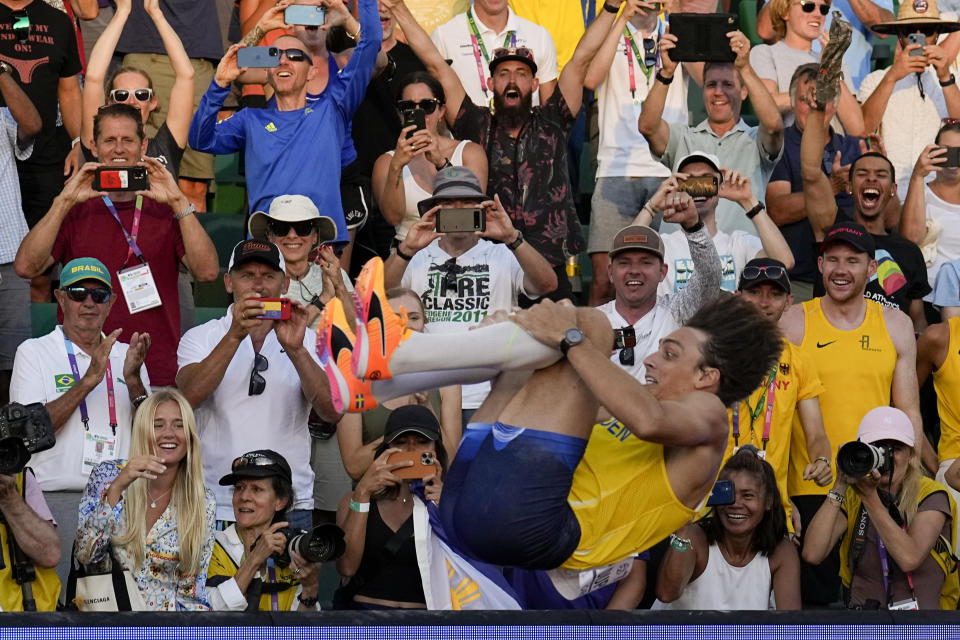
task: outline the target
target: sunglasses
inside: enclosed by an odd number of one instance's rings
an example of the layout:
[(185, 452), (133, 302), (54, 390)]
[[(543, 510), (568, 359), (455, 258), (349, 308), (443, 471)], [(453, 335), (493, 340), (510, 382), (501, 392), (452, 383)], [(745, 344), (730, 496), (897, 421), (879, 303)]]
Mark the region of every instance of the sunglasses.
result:
[(267, 466), (278, 465), (279, 463), (268, 456), (261, 454), (245, 454), (235, 458), (232, 464), (232, 471), (236, 471), (242, 467), (251, 466)]
[(634, 327), (629, 326), (623, 328), (614, 330), (615, 343), (613, 347), (620, 349), (619, 356), (619, 360), (622, 366), (633, 366), (635, 363), (635, 353), (634, 348), (636, 345), (636, 335)]
[(73, 302), (85, 302), (89, 294), (95, 304), (102, 304), (108, 301), (112, 294), (111, 290), (105, 287), (87, 288), (78, 285), (60, 288)]
[(288, 49), (277, 49), (279, 55), (285, 55), (289, 61), (294, 62), (308, 61), (312, 66), (312, 58), (304, 51), (298, 48), (290, 48)]
[(809, 0), (800, 0), (799, 4), (803, 13), (813, 13), (815, 8), (819, 7), (819, 11), (822, 16), (827, 16), (831, 8), (829, 4), (818, 4)]
[(397, 102), (398, 110), (403, 111), (414, 109), (419, 109), (428, 115), (434, 113), (440, 105), (439, 100), (432, 98), (419, 101), (407, 100), (400, 100)]
[(147, 102), (153, 98), (153, 89), (149, 88), (141, 88), (130, 91), (132, 90), (124, 89), (112, 89), (109, 93), (110, 99), (116, 103), (125, 103), (129, 98), (132, 92), (135, 99), (139, 102)]
[(651, 38), (643, 38), (644, 58), (644, 64), (646, 68), (655, 67), (657, 60), (657, 42)]
[(532, 62), (534, 58), (533, 53), (531, 49), (527, 47), (516, 47), (514, 48), (499, 48), (495, 50), (493, 58), (494, 60), (510, 56), (517, 56), (527, 58)]
[(260, 395), (265, 391), (266, 381), (260, 373), (267, 370), (269, 365), (267, 358), (261, 354), (256, 353), (254, 363), (249, 382), (248, 393), (249, 396)]
[(778, 279), (783, 277), (786, 275), (786, 271), (784, 267), (773, 265), (768, 266), (748, 266), (744, 268), (741, 274), (742, 278), (748, 280), (755, 280), (765, 273), (770, 279)]
[(29, 37), (30, 31), (30, 21), (28, 13), (22, 10), (18, 11), (12, 13), (13, 29), (17, 41), (21, 44), (26, 43)]
[(307, 237), (316, 230), (315, 222), (311, 220), (307, 220), (290, 222), (275, 220), (270, 220), (267, 225), (268, 231), (271, 234), (278, 237), (284, 237), (288, 235), (292, 228), (298, 237)]

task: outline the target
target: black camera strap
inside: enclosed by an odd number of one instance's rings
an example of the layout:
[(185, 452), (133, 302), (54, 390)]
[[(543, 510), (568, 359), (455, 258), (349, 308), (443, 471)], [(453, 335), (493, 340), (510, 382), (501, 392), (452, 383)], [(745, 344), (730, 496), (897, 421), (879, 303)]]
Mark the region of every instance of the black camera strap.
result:
[(864, 506), (861, 504), (856, 520), (853, 539), (851, 545), (849, 561), (851, 570), (851, 577), (856, 571), (858, 565), (865, 551), (866, 539), (866, 532), (869, 521), (869, 517)]

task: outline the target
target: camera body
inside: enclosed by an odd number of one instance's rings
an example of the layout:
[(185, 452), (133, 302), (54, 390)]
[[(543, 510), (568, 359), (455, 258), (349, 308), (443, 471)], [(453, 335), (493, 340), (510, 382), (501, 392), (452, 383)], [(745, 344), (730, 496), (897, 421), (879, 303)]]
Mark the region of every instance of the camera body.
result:
[(27, 405), (12, 402), (0, 408), (0, 474), (16, 474), (23, 470), (32, 454), (52, 448), (56, 442), (54, 429), (47, 410), (42, 403), (34, 403)]
[(894, 458), (892, 450), (888, 447), (875, 445), (859, 441), (852, 441), (842, 445), (838, 451), (837, 458), (837, 466), (840, 471), (852, 478), (860, 478), (876, 470), (882, 475), (892, 471)]
[(341, 528), (333, 524), (324, 524), (307, 531), (293, 527), (287, 527), (277, 530), (285, 536), (287, 543), (283, 552), (279, 554), (274, 554), (275, 561), (281, 566), (289, 566), (291, 559), (291, 552), (296, 552), (308, 562), (313, 563), (328, 562), (336, 559), (342, 555), (345, 549), (344, 533)]

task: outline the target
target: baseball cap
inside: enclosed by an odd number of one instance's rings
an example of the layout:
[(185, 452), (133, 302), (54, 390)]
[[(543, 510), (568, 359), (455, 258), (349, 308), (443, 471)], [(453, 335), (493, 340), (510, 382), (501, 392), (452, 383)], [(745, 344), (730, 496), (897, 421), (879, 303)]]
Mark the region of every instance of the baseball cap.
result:
[(384, 430), (384, 442), (389, 443), (404, 433), (409, 432), (415, 432), (433, 441), (437, 441), (441, 439), (440, 425), (436, 417), (430, 409), (421, 405), (406, 405), (396, 409), (389, 414)]
[(492, 75), (496, 66), (500, 63), (513, 60), (522, 62), (528, 65), (535, 76), (538, 69), (532, 50), (527, 47), (500, 47), (493, 50), (493, 55), (488, 66)]
[(722, 180), (722, 172), (719, 161), (718, 156), (702, 151), (694, 151), (682, 157), (676, 165), (676, 171), (681, 172), (683, 167), (688, 164), (695, 162), (703, 162), (711, 166), (716, 172), (720, 174)]
[(630, 250), (644, 250), (655, 254), (662, 260), (665, 252), (664, 244), (659, 234), (650, 227), (642, 225), (633, 225), (621, 229), (615, 237), (608, 255), (612, 258), (618, 254)]
[(484, 193), (476, 176), (468, 167), (454, 166), (441, 169), (435, 177), (432, 197), (419, 201), (418, 209), (421, 216), (427, 211), (442, 202), (453, 200), (473, 200), (480, 202), (493, 199)]
[(318, 243), (332, 242), (337, 237), (337, 229), (334, 220), (327, 216), (321, 216), (316, 206), (310, 198), (302, 195), (282, 195), (273, 199), (269, 208), (269, 213), (258, 211), (251, 215), (248, 224), (248, 232), (254, 238), (266, 238), (270, 219), (286, 222), (296, 222), (310, 220), (315, 221), (318, 232)]
[(860, 224), (853, 222), (842, 222), (836, 224), (828, 230), (821, 244), (820, 249), (821, 254), (825, 251), (828, 245), (838, 242), (843, 242), (851, 246), (859, 252), (866, 253), (873, 259), (875, 251), (875, 243), (869, 232)]
[(234, 459), (231, 468), (231, 473), (224, 476), (219, 480), (219, 485), (226, 486), (235, 484), (239, 479), (254, 478), (279, 477), (292, 485), (292, 474), (290, 466), (283, 456), (272, 450), (256, 450), (244, 454)]
[(899, 409), (888, 406), (881, 406), (870, 410), (863, 418), (859, 425), (857, 435), (858, 440), (868, 443), (872, 443), (884, 440), (895, 440), (912, 447), (915, 445), (915, 433), (913, 424), (905, 412)]
[(776, 259), (764, 257), (762, 258), (755, 258), (747, 262), (741, 273), (738, 286), (738, 290), (750, 289), (760, 284), (767, 282), (778, 284), (787, 294), (791, 294), (791, 284), (784, 264)]
[(112, 289), (112, 283), (109, 271), (102, 262), (95, 258), (87, 257), (74, 259), (70, 261), (62, 268), (60, 276), (60, 287), (66, 287), (81, 281), (90, 279), (102, 282)]
[(260, 262), (285, 273), (285, 264), (282, 254), (277, 246), (265, 240), (251, 239), (239, 242), (232, 251), (227, 271), (230, 272), (248, 262)]

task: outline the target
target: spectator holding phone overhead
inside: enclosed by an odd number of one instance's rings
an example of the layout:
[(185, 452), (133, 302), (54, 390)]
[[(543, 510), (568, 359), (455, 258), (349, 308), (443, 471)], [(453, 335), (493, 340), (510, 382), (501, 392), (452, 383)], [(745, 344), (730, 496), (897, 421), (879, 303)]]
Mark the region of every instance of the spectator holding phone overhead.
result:
[[(111, 104), (99, 110), (93, 121), (95, 152), (100, 164), (86, 163), (68, 182), (44, 218), (23, 238), (14, 267), (23, 278), (40, 274), (57, 262), (64, 263), (79, 257), (97, 257), (117, 279), (117, 298), (103, 327), (108, 333), (120, 327), (129, 335), (136, 331), (149, 332), (153, 344), (146, 358), (153, 382), (159, 386), (173, 385), (176, 372), (176, 350), (180, 335), (180, 309), (177, 285), (181, 260), (198, 281), (212, 281), (220, 271), (215, 248), (196, 216), (196, 210), (177, 185), (171, 173), (156, 159), (144, 156), (147, 147), (141, 110), (127, 104)], [(135, 178), (145, 170), (146, 184), (132, 189)], [(117, 183), (107, 189), (99, 175)]]
[[(727, 168), (738, 172), (749, 179), (754, 197), (762, 199), (769, 178), (782, 153), (783, 125), (778, 108), (769, 92), (750, 64), (750, 42), (741, 31), (731, 31), (726, 34), (735, 57), (733, 62), (706, 62), (703, 72), (703, 98), (708, 117), (698, 125), (668, 124), (662, 117), (669, 86), (673, 81), (678, 64), (671, 59), (671, 53), (678, 45), (677, 36), (667, 33), (661, 38), (660, 47), (661, 68), (649, 93), (638, 121), (638, 128), (650, 144), (651, 153), (670, 169), (674, 169), (681, 158), (697, 150), (713, 154), (722, 154)], [(730, 201), (718, 204), (716, 219), (718, 229), (728, 232), (738, 229), (752, 234), (752, 223), (743, 214), (741, 206)], [(741, 118), (742, 103), (748, 96), (759, 120), (759, 127), (749, 127)]]
[(446, 111), (444, 92), (440, 83), (427, 72), (415, 72), (399, 80), (397, 87), (397, 110), (401, 115), (403, 127), (395, 149), (380, 156), (374, 166), (373, 175), (374, 194), (384, 218), (396, 227), (396, 243), (402, 242), (411, 226), (421, 220), (417, 204), (431, 195), (437, 172), (448, 166), (466, 166), (478, 179), (481, 191), (485, 190), (487, 179), (487, 159), (484, 150), (477, 144), (468, 140), (456, 140), (441, 133)]

